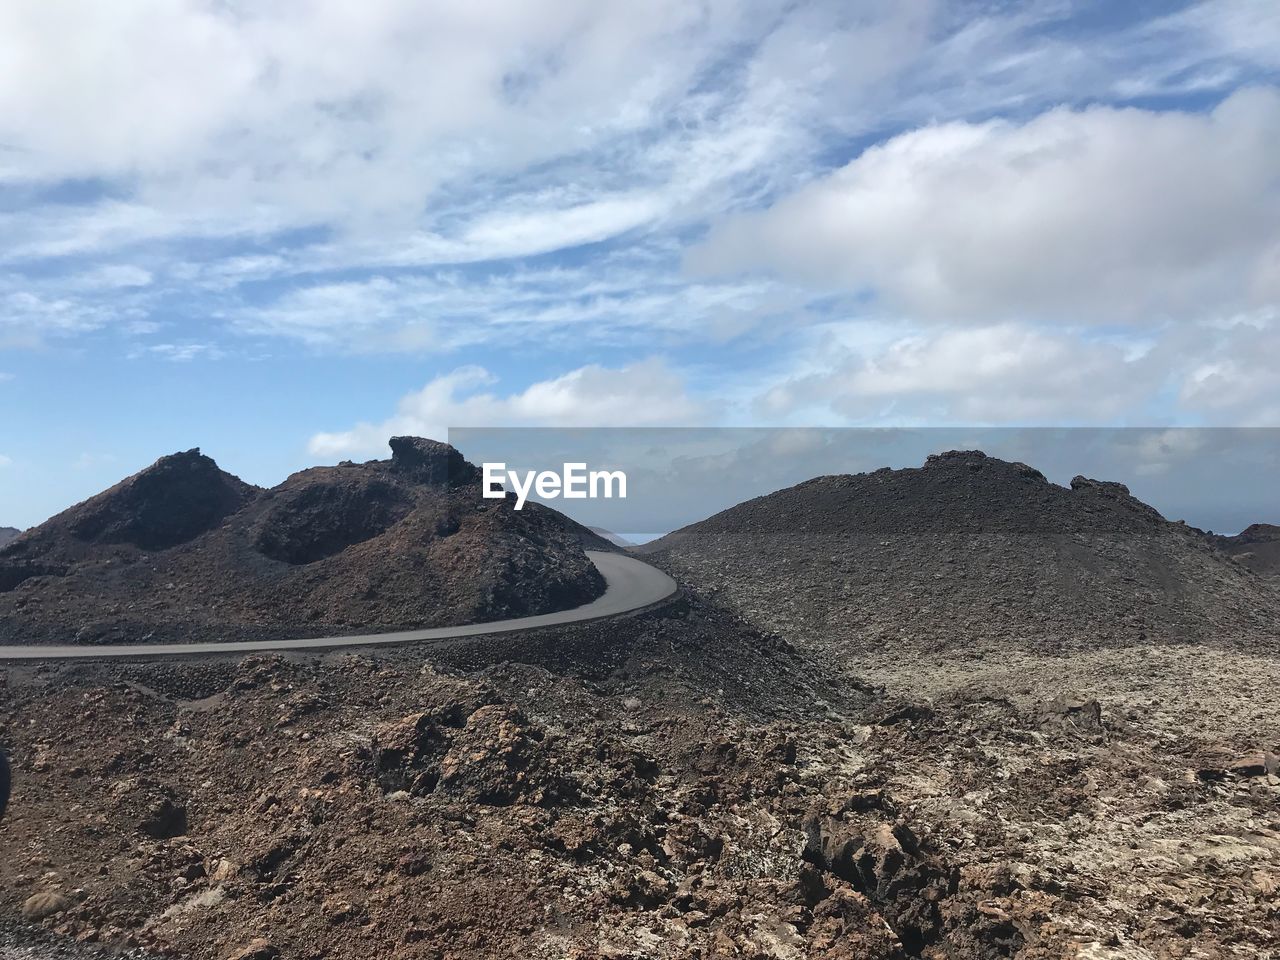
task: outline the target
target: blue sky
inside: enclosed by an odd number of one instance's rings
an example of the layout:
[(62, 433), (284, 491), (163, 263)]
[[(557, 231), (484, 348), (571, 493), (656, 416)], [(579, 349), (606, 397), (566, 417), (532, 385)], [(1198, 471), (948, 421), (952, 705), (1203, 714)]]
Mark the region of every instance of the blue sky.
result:
[(199, 446), (246, 480), (268, 484), (307, 464), (382, 455), (387, 435), (481, 425), (1280, 425), (1280, 11), (1273, 0), (1182, 2), (720, 2), (496, 2), (145, 0), (125, 5), (44, 0), (4, 4), (0, 23), (0, 524), (30, 525), (173, 450)]

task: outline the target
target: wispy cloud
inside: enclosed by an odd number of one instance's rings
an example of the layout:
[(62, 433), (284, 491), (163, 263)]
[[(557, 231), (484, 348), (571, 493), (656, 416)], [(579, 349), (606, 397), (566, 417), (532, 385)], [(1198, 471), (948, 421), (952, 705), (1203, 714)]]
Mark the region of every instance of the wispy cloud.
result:
[(688, 283), (673, 262), (663, 271), (643, 262), (625, 260), (582, 267), (549, 265), (478, 275), (459, 270), (376, 276), (365, 279), (301, 285), (262, 305), (236, 310), (227, 317), (244, 332), (295, 338), (318, 347), (366, 352), (391, 350), (438, 352), (497, 341), (509, 344), (532, 341), (546, 346), (564, 340), (632, 345), (713, 338), (725, 328), (740, 332), (757, 325), (767, 313), (802, 312), (804, 298), (778, 282), (746, 280), (721, 283)]
[(185, 342), (187, 343), (162, 343), (152, 344), (134, 351), (130, 356), (134, 359), (144, 356), (150, 356), (173, 362), (185, 363), (198, 359), (206, 359), (213, 360), (220, 359), (225, 355), (223, 350), (215, 344)]

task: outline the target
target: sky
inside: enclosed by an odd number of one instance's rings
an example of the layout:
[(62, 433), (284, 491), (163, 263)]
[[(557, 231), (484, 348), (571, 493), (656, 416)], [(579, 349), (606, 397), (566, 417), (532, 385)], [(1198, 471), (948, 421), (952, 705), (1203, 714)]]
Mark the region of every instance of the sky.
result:
[(464, 4), (414, 0), (134, 0), (18, 0), (0, 5), (0, 525), (30, 526), (170, 452), (198, 446), (245, 480), (270, 486), (304, 465), (385, 456), (387, 436), (486, 426), (899, 426), (1280, 427), (1280, 7), (1272, 0), (1026, 0), (815, 0), (783, 3), (748, 0), (478, 0)]

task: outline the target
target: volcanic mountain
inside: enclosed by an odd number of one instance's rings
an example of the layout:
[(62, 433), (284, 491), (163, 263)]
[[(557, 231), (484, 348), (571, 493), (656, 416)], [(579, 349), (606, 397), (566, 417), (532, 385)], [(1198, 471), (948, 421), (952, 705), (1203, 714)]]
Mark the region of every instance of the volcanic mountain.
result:
[(0, 547), (2, 547), (20, 535), (22, 531), (13, 527), (0, 527)]
[(198, 449), (163, 457), (152, 466), (29, 531), (0, 550), (0, 638), (9, 643), (158, 641), (279, 637), (459, 624), (542, 613), (574, 607), (598, 596), (605, 585), (583, 548), (612, 549), (607, 543), (555, 511), (533, 504), (515, 512), (511, 500), (482, 499), (479, 471), (449, 445), (416, 438), (392, 438), (392, 459), (306, 469), (265, 491), (224, 472)]
[(664, 537), (641, 550), (698, 590), (716, 596), (757, 624), (826, 650), (848, 652), (886, 648), (940, 650), (995, 638), (1049, 651), (1130, 643), (1219, 642), (1274, 649), (1280, 634), (1280, 590), (1222, 552), (1194, 528), (1167, 520), (1120, 484), (1076, 477), (1068, 488), (1051, 483), (1035, 468), (988, 457), (977, 450), (935, 454), (920, 468), (821, 477), (739, 505)]
[(1260, 523), (1251, 525), (1235, 536), (1209, 535), (1212, 542), (1221, 549), (1255, 572), (1265, 576), (1280, 577), (1280, 526)]

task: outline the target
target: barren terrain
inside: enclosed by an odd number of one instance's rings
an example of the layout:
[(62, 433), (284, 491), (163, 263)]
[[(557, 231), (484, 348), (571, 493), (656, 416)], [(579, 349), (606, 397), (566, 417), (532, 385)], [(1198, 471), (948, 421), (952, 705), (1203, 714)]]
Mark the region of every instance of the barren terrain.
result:
[(448, 445), (412, 438), (394, 438), (391, 460), (308, 469), (267, 491), (252, 487), (224, 472), (197, 450), (165, 457), (151, 467), (24, 534), (0, 550), (0, 641), (11, 643), (120, 643), (279, 638), (453, 625), (550, 612), (575, 607), (600, 595), (604, 584), (582, 548), (616, 549), (560, 514), (535, 505), (516, 512), (509, 501), (481, 499), (478, 471)]
[[(1186, 528), (1170, 523), (1110, 485), (1047, 489), (1023, 468), (965, 454), (941, 458), (926, 481), (950, 489), (950, 504), (862, 555), (868, 517), (890, 517), (902, 491), (888, 478), (813, 524), (832, 538), (807, 556), (776, 534), (798, 520), (791, 501), (867, 481), (829, 478), (782, 493), (782, 510), (762, 502), (706, 531), (690, 528), (649, 555), (684, 580), (684, 596), (638, 616), (501, 637), (459, 647), (175, 662), (8, 667), (3, 674), (0, 727), (19, 774), (11, 818), (0, 827), (0, 910), (25, 944), (35, 928), (56, 942), (222, 960), (262, 958), (828, 958), (1273, 958), (1280, 943), (1280, 712), (1272, 692), (1280, 682), (1268, 583)], [(1028, 537), (984, 520), (977, 504), (1024, 512), (1027, 494), (1053, 509), (1054, 537)]]

